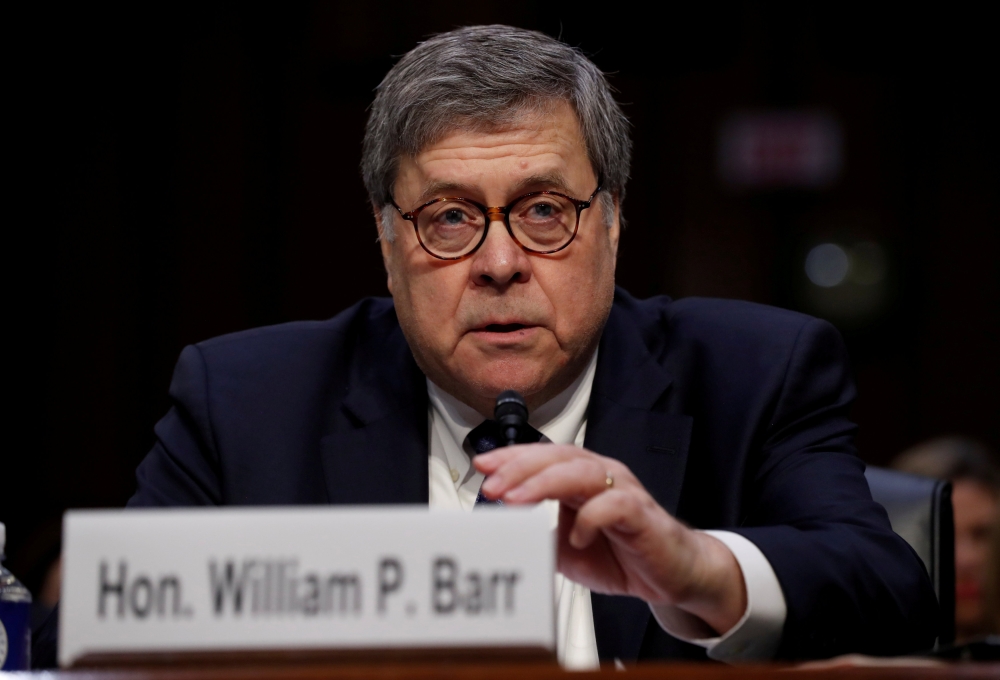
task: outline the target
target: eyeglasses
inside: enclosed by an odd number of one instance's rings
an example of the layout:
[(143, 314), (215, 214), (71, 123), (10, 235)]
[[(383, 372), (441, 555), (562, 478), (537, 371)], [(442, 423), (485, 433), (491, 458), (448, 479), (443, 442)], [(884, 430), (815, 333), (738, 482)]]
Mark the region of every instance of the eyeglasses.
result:
[(466, 198), (448, 197), (434, 199), (409, 212), (403, 212), (393, 199), (392, 204), (404, 219), (413, 223), (419, 243), (428, 254), (441, 260), (458, 260), (470, 256), (485, 242), (491, 221), (502, 219), (511, 237), (525, 251), (538, 254), (552, 254), (566, 248), (576, 236), (581, 211), (591, 206), (601, 187), (600, 183), (587, 200), (579, 200), (554, 191), (538, 191), (522, 195), (505, 207), (488, 207)]

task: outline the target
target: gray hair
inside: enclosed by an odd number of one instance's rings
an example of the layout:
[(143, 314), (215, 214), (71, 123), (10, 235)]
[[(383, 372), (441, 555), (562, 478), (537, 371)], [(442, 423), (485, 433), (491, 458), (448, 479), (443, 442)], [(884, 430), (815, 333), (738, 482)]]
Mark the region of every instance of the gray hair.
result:
[(580, 51), (542, 33), (500, 25), (466, 27), (436, 35), (405, 54), (379, 84), (366, 126), (361, 167), (363, 180), (372, 202), (381, 211), (384, 236), (391, 241), (395, 209), (390, 205), (400, 156), (413, 156), (454, 129), (493, 130), (508, 125), (526, 112), (543, 111), (555, 101), (568, 101), (577, 113), (590, 162), (603, 183), (599, 198), (604, 219), (609, 225), (614, 217), (614, 196), (621, 207), (630, 168), (631, 142), (628, 123), (603, 73)]

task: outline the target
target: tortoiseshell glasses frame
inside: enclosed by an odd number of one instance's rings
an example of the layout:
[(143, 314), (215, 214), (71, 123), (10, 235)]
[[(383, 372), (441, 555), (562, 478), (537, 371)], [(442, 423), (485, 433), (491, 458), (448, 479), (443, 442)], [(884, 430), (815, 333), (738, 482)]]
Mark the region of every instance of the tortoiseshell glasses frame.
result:
[[(590, 207), (602, 188), (602, 183), (598, 181), (598, 186), (587, 200), (579, 200), (556, 191), (540, 191), (530, 192), (518, 197), (506, 206), (490, 207), (473, 200), (461, 197), (444, 197), (433, 199), (408, 212), (404, 212), (393, 199), (391, 202), (403, 219), (412, 223), (419, 243), (426, 252), (433, 257), (442, 260), (462, 260), (474, 254), (486, 240), (490, 225), (493, 221), (502, 219), (511, 238), (526, 252), (544, 255), (554, 254), (568, 247), (578, 233), (581, 212)], [(536, 248), (523, 242), (517, 235), (511, 223), (511, 212), (520, 204), (530, 205), (530, 200), (538, 197), (565, 201), (575, 209), (573, 229), (566, 231), (566, 239), (560, 239), (557, 246), (549, 248)], [(461, 206), (472, 206), (483, 216), (483, 225), (475, 225), (475, 229), (482, 232), (472, 248), (463, 245), (459, 254), (438, 254), (426, 242), (426, 234), (422, 234), (420, 215), (430, 207), (448, 202), (455, 203), (455, 211)], [(530, 238), (525, 234), (525, 241)]]

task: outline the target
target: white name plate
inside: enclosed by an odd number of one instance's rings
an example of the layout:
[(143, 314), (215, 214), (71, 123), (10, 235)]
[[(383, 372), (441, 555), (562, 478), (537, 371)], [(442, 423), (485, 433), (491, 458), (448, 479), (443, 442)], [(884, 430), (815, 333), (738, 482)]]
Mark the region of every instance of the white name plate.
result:
[(63, 594), (60, 606), (59, 663), (64, 667), (117, 656), (145, 658), (192, 653), (258, 651), (512, 649), (555, 651), (553, 583), (555, 548), (549, 513), (526, 509), (508, 508), (467, 513), (431, 511), (424, 508), (249, 508), (71, 511), (64, 518)]

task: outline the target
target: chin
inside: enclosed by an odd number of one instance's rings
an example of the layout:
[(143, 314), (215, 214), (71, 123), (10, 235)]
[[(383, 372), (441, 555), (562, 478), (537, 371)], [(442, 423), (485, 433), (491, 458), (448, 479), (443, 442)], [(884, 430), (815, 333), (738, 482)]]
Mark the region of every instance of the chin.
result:
[(550, 371), (545, 370), (534, 361), (515, 360), (488, 361), (474, 374), (469, 376), (469, 382), (476, 386), (476, 391), (483, 397), (493, 399), (502, 391), (510, 389), (516, 390), (526, 398), (542, 390), (551, 378)]

